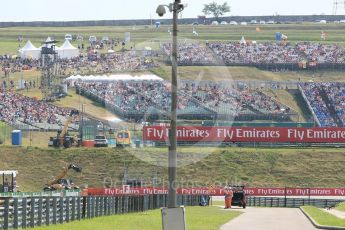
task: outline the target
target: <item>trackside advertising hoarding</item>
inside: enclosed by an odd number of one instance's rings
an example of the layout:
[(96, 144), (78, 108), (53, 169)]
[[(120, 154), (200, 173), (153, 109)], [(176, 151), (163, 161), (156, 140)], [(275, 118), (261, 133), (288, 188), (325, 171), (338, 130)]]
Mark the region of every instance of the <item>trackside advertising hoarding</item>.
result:
[[(345, 188), (245, 188), (244, 190), (247, 196), (311, 196), (345, 196)], [(128, 195), (139, 195), (168, 194), (168, 188), (152, 187), (148, 187), (132, 188), (126, 185), (121, 188), (88, 188), (87, 194), (90, 195), (111, 196)], [(223, 188), (177, 188), (177, 194), (186, 195), (202, 195), (223, 196), (224, 192)]]
[[(177, 141), (196, 142), (262, 142), (305, 143), (345, 143), (345, 128), (286, 128), (264, 127), (221, 127), (185, 126), (177, 126)], [(168, 142), (169, 126), (145, 126), (143, 129), (143, 141), (151, 141)]]

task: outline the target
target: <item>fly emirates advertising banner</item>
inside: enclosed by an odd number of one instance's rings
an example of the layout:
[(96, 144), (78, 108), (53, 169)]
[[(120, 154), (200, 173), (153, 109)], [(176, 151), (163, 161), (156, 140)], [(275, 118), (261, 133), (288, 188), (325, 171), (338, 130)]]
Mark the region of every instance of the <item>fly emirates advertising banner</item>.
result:
[[(177, 126), (177, 141), (204, 142), (293, 142), (304, 143), (302, 142), (311, 143), (345, 143), (345, 128), (285, 128), (263, 127), (221, 127), (185, 126)], [(143, 129), (143, 140), (148, 141), (153, 141), (168, 142), (169, 132), (169, 126), (145, 126)]]

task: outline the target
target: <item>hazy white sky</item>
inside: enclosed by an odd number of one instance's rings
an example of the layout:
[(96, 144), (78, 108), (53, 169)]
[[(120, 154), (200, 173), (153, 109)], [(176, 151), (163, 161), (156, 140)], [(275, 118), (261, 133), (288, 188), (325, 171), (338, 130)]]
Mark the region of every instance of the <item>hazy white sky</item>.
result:
[[(155, 10), (158, 4), (168, 4), (174, 0), (159, 0), (58, 0), (1, 0), (1, 6), (0, 21), (28, 21), (49, 20), (58, 21), (81, 20), (102, 20), (125, 19), (149, 19), (151, 14), (156, 19)], [(333, 0), (289, 0), (285, 1), (279, 0), (233, 0), (227, 1), (231, 7), (231, 12), (227, 15), (272, 15), (276, 13), (283, 15), (295, 15), (302, 14), (306, 15), (315, 14), (332, 14)], [(195, 17), (198, 15), (202, 15), (201, 11), (205, 3), (213, 2), (213, 0), (182, 0), (183, 3), (189, 3), (183, 14), (183, 17)], [(345, 8), (342, 6), (338, 8), (338, 14), (345, 14)], [(226, 0), (214, 0), (218, 3), (222, 3)], [(171, 14), (166, 16), (170, 18)]]

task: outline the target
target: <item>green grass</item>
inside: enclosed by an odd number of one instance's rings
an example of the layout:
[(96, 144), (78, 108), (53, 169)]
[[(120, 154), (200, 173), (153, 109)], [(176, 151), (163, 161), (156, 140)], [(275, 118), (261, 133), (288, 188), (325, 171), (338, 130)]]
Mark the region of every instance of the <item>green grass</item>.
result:
[(310, 206), (305, 206), (307, 207), (303, 207), (304, 211), (305, 211), (320, 225), (328, 226), (345, 227), (345, 220), (343, 219), (337, 218), (337, 217), (322, 210), (318, 208)]
[[(280, 31), (288, 36), (288, 40), (293, 42), (300, 41), (315, 41), (320, 42), (320, 31), (325, 31), (328, 35), (326, 43), (332, 43), (345, 44), (342, 32), (345, 28), (343, 24), (335, 24), (331, 23), (323, 25), (313, 23), (293, 24), (269, 25), (259, 25), (237, 26), (225, 25), (227, 26), (209, 26), (201, 25), (197, 26), (187, 25), (179, 25), (179, 35), (180, 39), (193, 39), (204, 42), (205, 40), (214, 41), (239, 41), (244, 35), (247, 40), (255, 40), (259, 42), (274, 41), (276, 32)], [(17, 39), (18, 35), (23, 35), (25, 39), (30, 39), (35, 46), (39, 46), (49, 35), (62, 42), (66, 33), (83, 35), (84, 39), (84, 44), (87, 44), (88, 36), (93, 35), (100, 39), (104, 36), (108, 36), (112, 38), (116, 38), (123, 39), (125, 32), (131, 32), (132, 43), (126, 47), (134, 46), (140, 48), (151, 45), (154, 49), (159, 47), (151, 42), (154, 40), (170, 40), (171, 38), (167, 32), (171, 25), (162, 25), (159, 29), (142, 26), (126, 26), (70, 27), (37, 27), (33, 28), (27, 27), (14, 27), (0, 28), (0, 53), (16, 54), (19, 47)], [(192, 31), (194, 27), (199, 34), (198, 37), (193, 36)], [(262, 32), (256, 32), (256, 27), (260, 27)], [(21, 46), (25, 45), (22, 41)], [(74, 45), (78, 44), (74, 41)]]
[(345, 212), (345, 202), (343, 202), (338, 204), (337, 204), (335, 208), (335, 209), (340, 211)]
[[(71, 229), (78, 230), (92, 230), (94, 229), (111, 230), (158, 230), (162, 228), (161, 212), (160, 209), (143, 213), (138, 213), (105, 217), (101, 217), (89, 220), (78, 221), (66, 224), (46, 227), (38, 227), (37, 230), (67, 230)], [(217, 207), (186, 207), (186, 222), (188, 230), (218, 230), (223, 224), (240, 215), (240, 212), (232, 211), (225, 211)]]
[[(342, 149), (320, 148), (316, 149), (310, 148), (301, 148), (281, 149), (277, 148), (267, 149), (241, 148), (179, 147), (178, 152), (178, 182), (180, 186), (185, 187), (189, 186), (194, 187), (205, 186), (217, 184), (242, 183), (248, 186), (269, 187), (341, 187), (345, 178), (342, 172), (344, 168), (345, 154)], [(60, 172), (62, 167), (69, 163), (76, 163), (83, 167), (83, 173), (69, 172), (68, 178), (72, 179), (77, 184), (83, 187), (87, 185), (91, 187), (103, 187), (105, 181), (112, 186), (120, 186), (124, 175), (125, 167), (128, 167), (129, 178), (143, 179), (149, 187), (154, 175), (158, 174), (158, 186), (166, 186), (168, 171), (166, 165), (167, 148), (120, 149), (108, 148), (95, 148), (91, 149), (81, 148), (62, 149), (27, 147), (18, 147), (2, 146), (0, 150), (0, 170), (19, 170), (17, 181), (21, 191), (41, 191), (45, 183)], [(187, 162), (190, 164), (180, 165)]]

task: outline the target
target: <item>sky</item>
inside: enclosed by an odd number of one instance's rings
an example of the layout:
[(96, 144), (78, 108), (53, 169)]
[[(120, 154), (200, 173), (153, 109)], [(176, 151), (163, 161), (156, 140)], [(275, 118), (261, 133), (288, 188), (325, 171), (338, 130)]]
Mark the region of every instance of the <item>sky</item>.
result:
[[(3, 0), (1, 6), (0, 21), (60, 21), (83, 20), (107, 20), (130, 19), (143, 19), (158, 18), (155, 13), (156, 7), (160, 4), (168, 4), (174, 0), (77, 0), (61, 0), (57, 1), (49, 0)], [(285, 1), (277, 0), (232, 0), (227, 1), (231, 8), (231, 12), (226, 15), (231, 16), (253, 16), (272, 15), (276, 14), (283, 15), (301, 15), (324, 14), (332, 14), (333, 4), (333, 0), (324, 0), (320, 1), (312, 0), (289, 0)], [(212, 2), (213, 0), (181, 0), (188, 5), (181, 16), (185, 18), (194, 18), (200, 15), (204, 4)], [(338, 14), (345, 14), (344, 6), (338, 6)], [(222, 3), (227, 0), (214, 0), (216, 3)], [(164, 18), (171, 18), (172, 16), (169, 12)]]

